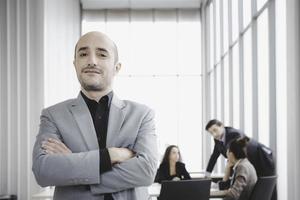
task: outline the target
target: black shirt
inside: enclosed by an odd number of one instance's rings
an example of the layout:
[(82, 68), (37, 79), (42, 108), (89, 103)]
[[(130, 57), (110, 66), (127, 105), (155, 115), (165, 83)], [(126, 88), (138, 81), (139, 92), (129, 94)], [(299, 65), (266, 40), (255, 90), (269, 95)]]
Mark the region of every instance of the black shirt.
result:
[[(106, 147), (107, 131), (109, 115), (110, 106), (113, 94), (113, 92), (111, 92), (104, 96), (97, 103), (95, 100), (89, 99), (82, 91), (81, 94), (85, 101), (89, 109), (93, 122), (97, 137), (98, 145), (99, 143), (100, 167), (100, 174), (104, 173), (111, 170), (112, 168), (111, 160), (109, 154), (108, 150)], [(111, 195), (112, 194), (105, 194), (104, 200), (108, 200), (113, 199)]]

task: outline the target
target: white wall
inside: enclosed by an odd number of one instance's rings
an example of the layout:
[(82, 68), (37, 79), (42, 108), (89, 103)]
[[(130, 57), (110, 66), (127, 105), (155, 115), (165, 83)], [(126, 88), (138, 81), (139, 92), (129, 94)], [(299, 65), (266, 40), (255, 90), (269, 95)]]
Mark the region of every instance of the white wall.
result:
[[(0, 3), (0, 164), (0, 194), (14, 194), (18, 195), (18, 199), (31, 199), (31, 195), (35, 193), (40, 189), (36, 183), (31, 170), (31, 156), (33, 146), (38, 129), (40, 112), (44, 106), (47, 89), (46, 91), (44, 87), (45, 78), (44, 74), (50, 66), (55, 65), (55, 71), (60, 66), (60, 71), (70, 66), (66, 65), (69, 55), (73, 54), (74, 42), (80, 35), (80, 2), (71, 0), (63, 1), (37, 0), (1, 0)], [(62, 81), (61, 79), (55, 80), (56, 76), (46, 76), (54, 81)]]
[(300, 147), (299, 121), (300, 119), (300, 60), (299, 56), (300, 52), (300, 17), (299, 0), (290, 0), (286, 1), (287, 11), (287, 117), (287, 132), (282, 134), (286, 135), (287, 139), (287, 170), (288, 186), (287, 184), (288, 192), (288, 199), (295, 200), (300, 198), (300, 192), (299, 190), (300, 186), (299, 182), (300, 178), (300, 155), (299, 157)]
[(276, 85), (277, 91), (277, 105), (276, 109), (277, 125), (277, 160), (278, 188), (278, 200), (297, 200), (300, 196), (299, 185), (300, 173), (299, 175), (300, 159), (299, 154), (300, 150), (299, 143), (300, 143), (299, 130), (300, 111), (299, 107), (300, 97), (300, 58), (299, 60), (300, 44), (299, 32), (300, 25), (299, 20), (300, 4), (298, 0), (291, 0), (287, 1), (280, 0), (275, 1), (276, 9), (276, 77), (277, 81)]

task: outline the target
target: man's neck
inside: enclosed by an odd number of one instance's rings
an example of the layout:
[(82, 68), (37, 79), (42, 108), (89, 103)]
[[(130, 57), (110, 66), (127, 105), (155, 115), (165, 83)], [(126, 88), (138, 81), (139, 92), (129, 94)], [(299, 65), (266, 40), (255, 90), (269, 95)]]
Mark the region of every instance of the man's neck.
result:
[(97, 101), (95, 102), (99, 102), (99, 101), (102, 97), (106, 95), (113, 90), (110, 88), (105, 89), (107, 90), (99, 91), (87, 91), (83, 88), (81, 88), (81, 89), (84, 94), (85, 95), (90, 99)]

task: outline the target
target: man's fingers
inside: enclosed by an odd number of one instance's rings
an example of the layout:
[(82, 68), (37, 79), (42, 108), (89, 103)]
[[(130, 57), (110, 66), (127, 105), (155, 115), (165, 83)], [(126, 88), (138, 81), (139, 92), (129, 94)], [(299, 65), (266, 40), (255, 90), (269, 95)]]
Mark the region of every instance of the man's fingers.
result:
[(65, 145), (60, 141), (53, 139), (49, 138), (51, 139), (48, 139), (49, 144), (60, 150), (62, 152), (63, 152), (67, 149)]
[(52, 142), (49, 142), (45, 145), (51, 147), (51, 149), (52, 149), (57, 153), (63, 153), (64, 150), (56, 143)]
[(50, 138), (47, 140), (51, 143), (57, 144), (57, 145), (63, 149), (66, 149), (66, 146), (64, 145), (65, 144), (60, 141), (55, 139)]
[(73, 153), (65, 146), (66, 145), (61, 142), (61, 141), (51, 138), (47, 139), (47, 140), (42, 142), (42, 148), (48, 150), (49, 152), (49, 154), (58, 153), (62, 154)]
[(50, 145), (46, 144), (45, 145), (44, 143), (43, 148), (47, 153), (55, 154), (53, 153), (59, 153), (59, 150), (55, 148)]

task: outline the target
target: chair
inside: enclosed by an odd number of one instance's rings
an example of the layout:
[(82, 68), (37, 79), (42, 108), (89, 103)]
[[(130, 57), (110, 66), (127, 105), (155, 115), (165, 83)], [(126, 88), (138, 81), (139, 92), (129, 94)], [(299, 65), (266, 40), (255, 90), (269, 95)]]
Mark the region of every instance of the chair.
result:
[(276, 184), (277, 176), (267, 176), (265, 177), (259, 177), (253, 189), (249, 200), (270, 200), (272, 196), (273, 191)]

